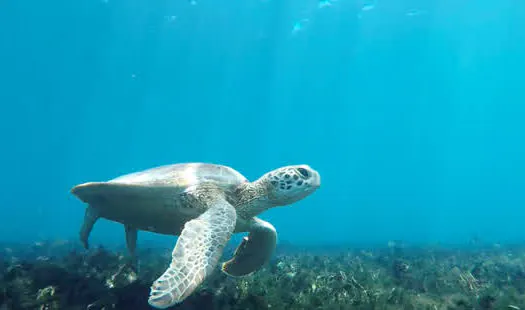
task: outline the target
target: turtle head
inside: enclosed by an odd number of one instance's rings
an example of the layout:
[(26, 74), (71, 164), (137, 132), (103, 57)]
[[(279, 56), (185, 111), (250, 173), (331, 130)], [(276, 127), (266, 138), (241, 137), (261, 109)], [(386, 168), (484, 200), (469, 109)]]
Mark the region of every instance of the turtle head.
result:
[(302, 199), (314, 192), (318, 188), (320, 187), (320, 181), (321, 181), (319, 173), (307, 165), (295, 165), (282, 167), (267, 173), (260, 178), (259, 181), (264, 183), (268, 191), (268, 200), (272, 205), (279, 206), (289, 205)]

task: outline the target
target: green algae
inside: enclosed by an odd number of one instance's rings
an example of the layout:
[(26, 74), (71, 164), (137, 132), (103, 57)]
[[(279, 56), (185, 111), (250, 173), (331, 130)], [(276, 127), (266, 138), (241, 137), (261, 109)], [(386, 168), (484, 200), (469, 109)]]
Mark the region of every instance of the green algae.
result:
[[(481, 246), (477, 248), (415, 247), (397, 247), (392, 245), (382, 248), (364, 248), (295, 249), (291, 246), (279, 248), (272, 260), (258, 272), (243, 278), (229, 278), (218, 270), (187, 300), (173, 309), (353, 309), (429, 309), (433, 310), (472, 309), (525, 309), (525, 247)], [(139, 268), (131, 263), (124, 250), (112, 251), (100, 247), (86, 252), (71, 246), (42, 245), (37, 248), (20, 247), (19, 251), (12, 247), (0, 253), (0, 309), (151, 309), (147, 303), (150, 285), (164, 270), (169, 261), (169, 249), (150, 249), (139, 251)], [(231, 248), (224, 257), (231, 254)]]

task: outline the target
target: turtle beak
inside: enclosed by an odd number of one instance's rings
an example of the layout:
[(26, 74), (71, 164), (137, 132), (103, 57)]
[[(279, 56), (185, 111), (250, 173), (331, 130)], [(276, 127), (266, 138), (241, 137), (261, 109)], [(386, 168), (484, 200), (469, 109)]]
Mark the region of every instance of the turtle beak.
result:
[(316, 171), (314, 170), (312, 174), (312, 179), (311, 183), (312, 187), (317, 188), (319, 188), (321, 185), (321, 179), (320, 174)]

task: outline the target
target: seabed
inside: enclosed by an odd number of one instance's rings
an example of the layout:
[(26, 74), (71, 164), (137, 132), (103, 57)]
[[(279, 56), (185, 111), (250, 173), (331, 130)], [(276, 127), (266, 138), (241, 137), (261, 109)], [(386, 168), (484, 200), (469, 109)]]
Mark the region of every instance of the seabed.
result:
[[(419, 246), (411, 246), (390, 243), (383, 247), (325, 247), (299, 248), (292, 245), (280, 245), (270, 263), (256, 273), (241, 279), (229, 278), (218, 270), (192, 295), (181, 304), (169, 309), (229, 310), (234, 309), (413, 309), (421, 310), (462, 309), (525, 309), (525, 246), (517, 245)], [(140, 262), (138, 273), (131, 267), (125, 248), (109, 249), (100, 247), (87, 251), (78, 247), (75, 242), (42, 242), (35, 244), (0, 244), (0, 310), (31, 309), (123, 309), (128, 310), (153, 309), (147, 303), (150, 285), (164, 270), (170, 260), (171, 249), (150, 248), (137, 251)], [(224, 259), (235, 249), (227, 247)]]

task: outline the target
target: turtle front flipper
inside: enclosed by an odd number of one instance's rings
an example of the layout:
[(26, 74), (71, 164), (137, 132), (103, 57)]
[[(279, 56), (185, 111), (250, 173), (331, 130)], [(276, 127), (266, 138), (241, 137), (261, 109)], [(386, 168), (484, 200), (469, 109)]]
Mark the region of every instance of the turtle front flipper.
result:
[(193, 292), (213, 270), (218, 263), (224, 248), (233, 233), (236, 223), (236, 209), (221, 196), (214, 199), (209, 205), (209, 209), (198, 217), (186, 223), (172, 253), (172, 261), (168, 269), (153, 283), (148, 301), (151, 306), (162, 309), (167, 308), (181, 302)]
[(92, 230), (94, 225), (99, 218), (100, 217), (99, 213), (97, 209), (90, 205), (86, 208), (84, 219), (84, 220), (79, 233), (80, 237), (80, 240), (85, 249), (89, 249), (89, 244), (88, 242), (89, 236)]
[(259, 269), (267, 262), (268, 262), (276, 246), (277, 236), (275, 228), (269, 223), (254, 217), (254, 222), (248, 236), (243, 238), (243, 240), (236, 250), (232, 259), (222, 264), (222, 271), (231, 276), (239, 277), (247, 275)]

